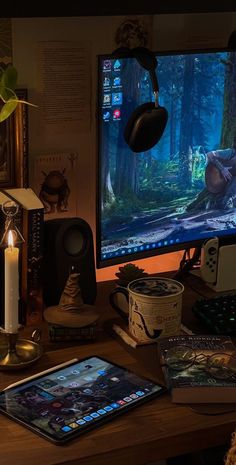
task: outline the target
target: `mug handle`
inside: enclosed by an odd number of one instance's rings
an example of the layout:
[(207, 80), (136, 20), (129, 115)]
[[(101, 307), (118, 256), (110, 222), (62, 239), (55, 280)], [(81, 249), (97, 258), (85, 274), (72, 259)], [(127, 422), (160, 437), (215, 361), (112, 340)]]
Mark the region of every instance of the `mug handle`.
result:
[(109, 300), (110, 304), (117, 312), (121, 318), (125, 320), (126, 324), (128, 324), (129, 318), (127, 313), (117, 305), (114, 299), (114, 296), (119, 293), (123, 294), (128, 302), (129, 302), (129, 293), (127, 289), (125, 288), (116, 288), (112, 290), (109, 296)]

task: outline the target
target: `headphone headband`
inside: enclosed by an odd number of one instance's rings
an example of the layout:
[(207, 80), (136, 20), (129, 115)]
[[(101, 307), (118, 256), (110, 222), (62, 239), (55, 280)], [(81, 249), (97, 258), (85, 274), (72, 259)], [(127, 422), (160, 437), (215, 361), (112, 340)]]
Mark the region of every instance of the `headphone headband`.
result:
[(142, 68), (148, 71), (150, 78), (155, 99), (155, 102), (147, 102), (137, 108), (130, 116), (124, 131), (124, 138), (131, 149), (135, 152), (143, 152), (153, 147), (158, 142), (162, 135), (166, 125), (168, 117), (168, 112), (164, 107), (160, 106), (158, 101), (159, 89), (157, 77), (155, 70), (157, 66), (157, 60), (153, 52), (144, 47), (138, 47), (131, 49), (124, 47), (120, 47), (114, 51), (112, 55), (116, 58), (135, 58)]
[(132, 49), (125, 47), (121, 47), (117, 49), (111, 54), (115, 57), (125, 58), (126, 57), (135, 57), (138, 62), (142, 68), (146, 69), (149, 73), (151, 81), (154, 94), (159, 92), (159, 87), (157, 77), (155, 70), (158, 63), (156, 58), (153, 52), (147, 48), (143, 47), (136, 47)]

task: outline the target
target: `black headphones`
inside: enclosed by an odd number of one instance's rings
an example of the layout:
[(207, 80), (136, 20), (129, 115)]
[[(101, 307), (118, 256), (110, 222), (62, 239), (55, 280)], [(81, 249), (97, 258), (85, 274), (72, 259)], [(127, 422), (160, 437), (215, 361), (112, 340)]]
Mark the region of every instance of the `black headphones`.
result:
[(144, 47), (139, 47), (132, 49), (121, 47), (112, 54), (122, 57), (135, 57), (139, 64), (148, 71), (151, 80), (153, 93), (155, 98), (155, 102), (147, 102), (137, 107), (129, 118), (124, 131), (124, 139), (133, 152), (143, 152), (148, 150), (154, 146), (160, 139), (166, 126), (168, 118), (168, 111), (158, 103), (159, 89), (157, 78), (155, 70), (157, 66), (157, 61), (155, 55), (148, 49)]

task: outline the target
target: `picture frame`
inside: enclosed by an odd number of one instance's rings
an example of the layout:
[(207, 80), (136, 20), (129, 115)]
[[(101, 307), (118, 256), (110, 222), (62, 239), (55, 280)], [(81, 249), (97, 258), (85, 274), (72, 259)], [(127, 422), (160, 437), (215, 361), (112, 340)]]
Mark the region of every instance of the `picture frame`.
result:
[[(28, 113), (26, 104), (18, 104), (16, 109), (9, 118), (0, 123), (0, 189), (19, 187), (28, 187)], [(27, 89), (17, 89), (16, 93), (19, 99), (23, 100), (27, 100)]]

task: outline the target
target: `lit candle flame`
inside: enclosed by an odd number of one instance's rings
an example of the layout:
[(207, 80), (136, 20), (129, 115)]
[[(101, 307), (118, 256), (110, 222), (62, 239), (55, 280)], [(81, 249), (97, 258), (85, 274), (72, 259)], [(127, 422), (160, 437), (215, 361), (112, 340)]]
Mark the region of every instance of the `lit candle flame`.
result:
[(13, 234), (11, 230), (10, 230), (8, 234), (8, 247), (12, 248), (14, 245)]

